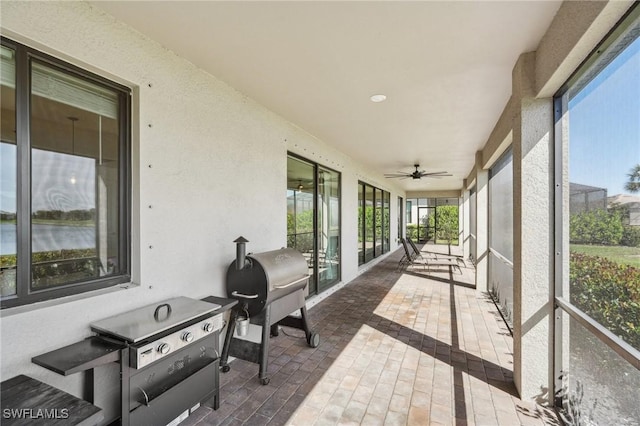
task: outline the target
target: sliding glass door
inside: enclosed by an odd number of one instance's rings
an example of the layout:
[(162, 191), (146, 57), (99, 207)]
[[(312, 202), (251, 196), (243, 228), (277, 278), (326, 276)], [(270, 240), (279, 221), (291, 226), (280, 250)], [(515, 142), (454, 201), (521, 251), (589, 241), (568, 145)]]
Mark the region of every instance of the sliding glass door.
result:
[(287, 197), (287, 246), (296, 249), (306, 257), (311, 277), (309, 285), (309, 294), (315, 294), (317, 287), (314, 271), (316, 262), (316, 240), (314, 231), (315, 223), (314, 213), (315, 209), (315, 192), (314, 165), (302, 160), (289, 157), (288, 162)]
[(371, 186), (363, 182), (359, 182), (358, 215), (358, 241), (359, 265), (366, 263), (379, 256), (390, 251), (390, 194), (386, 191)]
[(316, 232), (318, 244), (317, 256), (318, 260), (318, 291), (322, 291), (339, 281), (340, 251), (340, 173), (318, 166), (317, 226)]
[(295, 249), (302, 253), (307, 261), (311, 278), (309, 286), (309, 295), (316, 294), (328, 288), (339, 281), (340, 277), (340, 174), (334, 171), (298, 157), (289, 155), (287, 165), (287, 246)]

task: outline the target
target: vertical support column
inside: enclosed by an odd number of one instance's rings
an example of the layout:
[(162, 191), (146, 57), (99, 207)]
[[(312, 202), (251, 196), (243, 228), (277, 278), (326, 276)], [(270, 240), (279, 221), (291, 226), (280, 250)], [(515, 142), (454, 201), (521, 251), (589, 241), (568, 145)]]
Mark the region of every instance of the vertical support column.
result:
[(462, 234), (460, 235), (463, 252), (463, 259), (468, 259), (470, 252), (470, 242), (469, 244), (470, 236), (470, 192), (467, 188), (466, 179), (464, 183), (464, 188), (462, 192), (462, 204), (459, 210), (459, 222), (461, 226), (462, 230)]
[(535, 52), (522, 54), (513, 70), (513, 94), (517, 106), (513, 124), (514, 209), (514, 381), (523, 399), (546, 398), (552, 403), (553, 375), (552, 367), (553, 351), (553, 303), (553, 243), (554, 239), (553, 204), (554, 191), (553, 186), (553, 102), (551, 98), (539, 99), (535, 97)]
[(488, 239), (489, 235), (488, 222), (488, 170), (484, 170), (481, 163), (482, 155), (480, 151), (476, 155), (476, 256), (476, 290), (486, 292), (488, 289)]

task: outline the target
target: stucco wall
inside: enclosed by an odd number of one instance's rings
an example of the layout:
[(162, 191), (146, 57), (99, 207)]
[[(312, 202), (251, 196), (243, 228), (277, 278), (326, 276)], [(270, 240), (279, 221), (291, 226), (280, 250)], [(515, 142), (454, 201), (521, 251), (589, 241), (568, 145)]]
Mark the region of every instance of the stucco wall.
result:
[[(80, 390), (80, 375), (64, 378), (31, 363), (31, 357), (77, 341), (90, 335), (89, 322), (178, 295), (200, 298), (210, 294), (224, 296), (224, 272), (236, 252), (232, 241), (241, 234), (249, 240), (248, 250), (255, 252), (286, 246), (286, 154), (289, 150), (342, 172), (342, 223), (343, 283), (357, 276), (357, 180), (362, 179), (391, 192), (392, 224), (395, 220), (398, 190), (345, 156), (205, 72), (90, 5), (76, 2), (2, 2), (1, 27), (4, 35), (134, 88), (133, 270), (136, 287), (61, 303), (32, 307), (25, 312), (3, 311), (1, 321), (1, 380), (20, 374), (27, 374), (78, 395)], [(112, 373), (97, 377), (98, 381), (114, 381)], [(392, 225), (391, 232), (394, 240), (397, 227)]]

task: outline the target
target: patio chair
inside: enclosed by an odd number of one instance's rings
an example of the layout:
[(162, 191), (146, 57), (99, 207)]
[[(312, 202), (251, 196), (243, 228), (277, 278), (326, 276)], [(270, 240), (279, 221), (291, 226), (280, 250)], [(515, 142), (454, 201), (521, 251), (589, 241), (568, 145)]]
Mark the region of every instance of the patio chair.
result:
[(423, 254), (427, 254), (428, 257), (432, 257), (436, 260), (448, 259), (449, 260), (454, 260), (459, 263), (466, 267), (466, 263), (462, 257), (454, 255), (440, 253), (432, 252), (426, 252), (420, 251), (414, 242), (409, 238), (406, 239), (412, 247), (413, 250), (419, 258), (424, 258)]
[(433, 267), (442, 266), (456, 268), (461, 275), (462, 273), (460, 266), (456, 260), (450, 259), (430, 259), (422, 257), (419, 253), (413, 253), (409, 250), (409, 246), (404, 238), (399, 238), (403, 246), (405, 254), (398, 264), (398, 268), (405, 268), (411, 265), (415, 266), (420, 265), (428, 271)]
[(401, 237), (399, 239), (402, 244), (404, 250), (404, 254), (398, 263), (397, 268), (398, 270), (403, 269), (412, 264), (414, 264), (415, 254), (412, 254), (409, 250), (405, 239)]
[(407, 237), (406, 240), (412, 248), (414, 253), (415, 253), (415, 257), (419, 258), (424, 259), (421, 252), (411, 238)]

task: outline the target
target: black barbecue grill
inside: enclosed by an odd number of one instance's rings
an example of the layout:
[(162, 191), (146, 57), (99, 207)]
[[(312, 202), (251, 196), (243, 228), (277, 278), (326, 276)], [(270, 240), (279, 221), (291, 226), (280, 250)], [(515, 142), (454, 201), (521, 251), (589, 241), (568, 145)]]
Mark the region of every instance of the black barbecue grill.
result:
[(123, 344), (121, 372), (122, 425), (152, 425), (167, 424), (194, 405), (214, 397), (214, 409), (219, 405), (218, 388), (218, 332), (223, 326), (222, 314), (217, 312), (219, 305), (185, 297), (177, 297), (98, 321), (91, 324), (91, 329), (97, 333), (100, 339)]
[[(222, 371), (227, 372), (230, 368), (227, 362), (229, 355), (252, 362), (260, 364), (259, 377), (262, 384), (268, 384), (267, 372), (269, 340), (271, 335), (278, 336), (278, 324), (304, 330), (307, 343), (314, 348), (319, 345), (319, 335), (311, 331), (308, 326), (305, 303), (305, 298), (308, 293), (309, 270), (305, 258), (297, 250), (286, 248), (260, 253), (245, 255), (246, 238), (240, 237), (236, 241), (236, 259), (228, 268), (226, 285), (228, 297), (238, 300), (238, 305), (232, 309), (221, 358)], [(235, 324), (241, 319), (260, 326), (262, 330), (260, 343), (253, 343), (234, 336)], [(295, 310), (300, 310), (300, 317), (290, 316)]]

